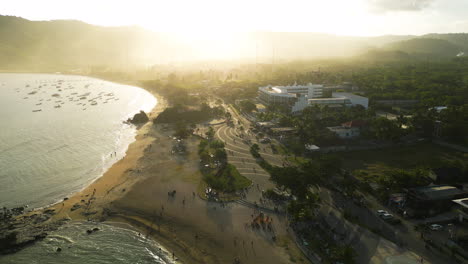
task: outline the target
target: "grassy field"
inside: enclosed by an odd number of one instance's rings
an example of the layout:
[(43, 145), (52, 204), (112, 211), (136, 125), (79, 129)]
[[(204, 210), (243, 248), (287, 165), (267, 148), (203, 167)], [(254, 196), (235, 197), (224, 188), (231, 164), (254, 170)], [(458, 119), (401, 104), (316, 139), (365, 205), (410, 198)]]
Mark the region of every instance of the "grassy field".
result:
[(365, 171), (370, 175), (378, 175), (390, 168), (407, 169), (413, 169), (418, 167), (435, 168), (440, 166), (448, 161), (454, 161), (458, 160), (464, 162), (468, 162), (468, 154), (456, 151), (430, 143), (422, 143), (417, 145), (397, 147), (377, 150), (372, 150), (348, 152), (345, 152), (334, 154), (343, 159), (343, 166), (344, 168), (354, 172), (359, 171)]

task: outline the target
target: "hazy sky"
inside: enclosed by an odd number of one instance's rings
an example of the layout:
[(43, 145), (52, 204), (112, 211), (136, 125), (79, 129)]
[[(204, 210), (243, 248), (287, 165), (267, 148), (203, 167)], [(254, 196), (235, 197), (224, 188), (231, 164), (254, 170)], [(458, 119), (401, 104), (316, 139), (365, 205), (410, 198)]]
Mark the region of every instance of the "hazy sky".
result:
[(248, 31), (263, 30), (270, 31), (321, 32), (344, 35), (423, 34), (433, 32), (468, 32), (468, 0), (285, 0), (281, 1), (271, 0), (134, 0), (130, 1), (118, 0), (0, 0), (0, 14), (20, 16), (32, 20), (73, 19), (81, 20), (93, 24), (110, 26), (121, 25), (139, 25), (155, 31), (176, 31), (189, 35), (194, 34), (233, 31)]

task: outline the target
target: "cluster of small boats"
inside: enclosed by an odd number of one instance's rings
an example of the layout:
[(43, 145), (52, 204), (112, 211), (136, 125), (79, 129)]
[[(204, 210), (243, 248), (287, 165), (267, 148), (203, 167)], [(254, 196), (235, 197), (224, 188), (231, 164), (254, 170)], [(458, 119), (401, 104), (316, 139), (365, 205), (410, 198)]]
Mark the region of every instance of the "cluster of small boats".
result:
[[(79, 88), (72, 85), (72, 81), (56, 80), (58, 81), (40, 81), (40, 84), (29, 91), (23, 99), (28, 99), (36, 97), (37, 95), (46, 94), (52, 91), (51, 98), (46, 99), (42, 98), (34, 105), (39, 106), (43, 106), (45, 102), (49, 102), (53, 98), (55, 98), (53, 107), (57, 109), (65, 105), (65, 101), (77, 103), (74, 105), (80, 106), (82, 110), (86, 110), (88, 106), (97, 106), (99, 103), (106, 104), (112, 101), (118, 101), (114, 94), (102, 91), (96, 96), (92, 97), (92, 91), (83, 93), (82, 94), (75, 92), (67, 93), (67, 91)], [(88, 83), (81, 87), (88, 90), (92, 85), (92, 83)], [(41, 112), (43, 109), (35, 109), (31, 112)], [(24, 88), (31, 88), (31, 84), (26, 84)], [(22, 90), (19, 88), (14, 89), (19, 93)]]

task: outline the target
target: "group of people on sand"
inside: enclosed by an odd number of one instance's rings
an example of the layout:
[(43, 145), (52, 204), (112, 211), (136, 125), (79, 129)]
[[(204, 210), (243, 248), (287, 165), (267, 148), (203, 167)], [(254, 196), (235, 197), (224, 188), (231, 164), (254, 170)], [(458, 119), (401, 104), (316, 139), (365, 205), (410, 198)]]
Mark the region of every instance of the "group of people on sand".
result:
[(266, 230), (270, 232), (274, 232), (272, 222), (273, 224), (273, 218), (261, 212), (257, 215), (255, 216), (256, 211), (253, 212), (255, 213), (251, 215), (252, 220), (251, 220), (250, 224), (248, 223), (247, 222), (245, 226), (246, 228), (250, 226), (253, 229), (261, 229)]

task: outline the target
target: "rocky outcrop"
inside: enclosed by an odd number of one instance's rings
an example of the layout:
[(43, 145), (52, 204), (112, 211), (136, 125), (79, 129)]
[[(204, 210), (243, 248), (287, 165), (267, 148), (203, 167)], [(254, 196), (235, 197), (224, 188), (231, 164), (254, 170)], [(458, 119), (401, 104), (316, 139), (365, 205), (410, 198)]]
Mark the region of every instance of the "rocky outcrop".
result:
[(23, 212), (23, 208), (17, 208), (10, 210), (4, 208), (2, 213), (0, 213), (0, 255), (13, 253), (18, 251), (25, 247), (45, 238), (48, 232), (55, 230), (67, 220), (61, 220), (53, 222), (49, 221), (51, 217), (55, 213), (52, 208), (41, 213), (36, 213), (29, 215), (18, 216), (19, 213)]
[(133, 124), (143, 124), (149, 121), (149, 119), (147, 115), (144, 111), (140, 111), (139, 113), (135, 114), (133, 118), (131, 120), (130, 118), (126, 121)]

